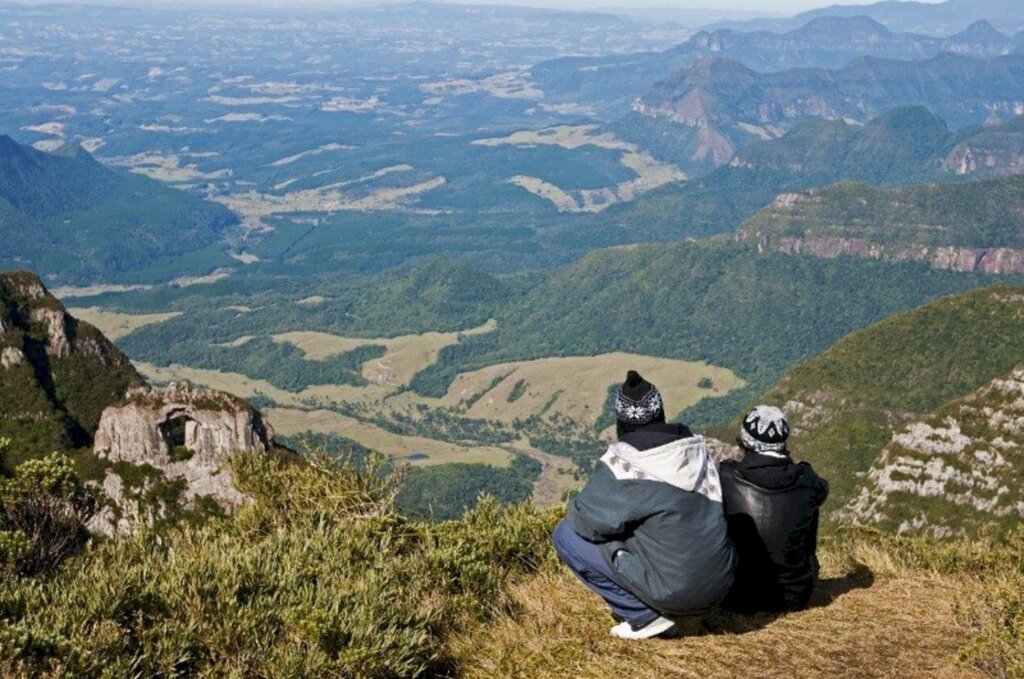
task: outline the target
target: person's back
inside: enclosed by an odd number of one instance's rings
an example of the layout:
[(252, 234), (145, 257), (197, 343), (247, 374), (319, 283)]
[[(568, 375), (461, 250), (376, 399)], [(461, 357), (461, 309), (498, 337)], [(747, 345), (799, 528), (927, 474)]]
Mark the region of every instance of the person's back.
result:
[(581, 581), (606, 600), (620, 623), (610, 630), (613, 636), (630, 639), (643, 639), (672, 631), (675, 616), (699, 614), (718, 603), (727, 593), (732, 583), (735, 555), (727, 536), (717, 469), (703, 440), (681, 424), (667, 424), (659, 391), (631, 370), (616, 399), (618, 442), (611, 445), (599, 461), (585, 488), (569, 502), (567, 517), (556, 529), (552, 539), (557, 553)]
[(568, 516), (576, 531), (586, 539), (603, 542), (614, 569), (626, 585), (658, 611), (676, 615), (692, 615), (705, 611), (721, 600), (731, 586), (734, 555), (729, 545), (720, 497), (720, 483), (709, 471), (715, 467), (703, 439), (682, 426), (656, 423), (628, 434), (610, 448), (587, 488), (570, 503)]
[(799, 610), (806, 606), (812, 593), (819, 569), (816, 555), (819, 509), (828, 496), (828, 485), (807, 462), (794, 462), (787, 451), (788, 425), (780, 410), (760, 405), (745, 418), (739, 441), (745, 452), (743, 460), (723, 462), (720, 467), (724, 506), (729, 532), (739, 559), (734, 586), (726, 602), (727, 607), (736, 610)]

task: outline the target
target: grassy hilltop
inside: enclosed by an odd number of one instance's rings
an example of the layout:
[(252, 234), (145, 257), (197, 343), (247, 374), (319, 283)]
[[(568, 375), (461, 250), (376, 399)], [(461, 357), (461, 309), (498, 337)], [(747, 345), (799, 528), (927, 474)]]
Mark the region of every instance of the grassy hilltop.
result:
[(558, 512), (542, 512), (527, 505), (504, 509), (487, 500), (461, 520), (432, 525), (403, 518), (393, 504), (399, 478), (380, 474), (376, 465), (352, 466), (349, 462), (289, 464), (265, 458), (236, 459), (235, 478), (255, 500), (233, 519), (216, 519), (204, 526), (175, 528), (158, 539), (150, 533), (93, 547), (67, 562), (54, 577), (9, 576), (0, 594), (0, 672), (9, 677), (103, 676), (600, 677), (626, 672), (640, 676), (740, 676), (756, 666), (761, 676), (877, 676), (897, 669), (905, 677), (1021, 676), (1023, 568), (1020, 533), (1004, 544), (942, 543), (856, 530), (825, 541), (823, 581), (808, 611), (783, 617), (714, 615), (685, 623), (690, 634), (678, 640), (631, 644), (608, 638), (610, 619), (594, 597), (556, 563), (547, 539)]

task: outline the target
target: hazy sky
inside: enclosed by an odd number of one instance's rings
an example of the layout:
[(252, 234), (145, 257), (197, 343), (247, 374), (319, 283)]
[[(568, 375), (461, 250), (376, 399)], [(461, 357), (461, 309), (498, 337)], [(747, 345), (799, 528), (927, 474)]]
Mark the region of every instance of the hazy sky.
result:
[[(737, 11), (751, 12), (760, 15), (783, 15), (832, 4), (869, 4), (878, 0), (442, 0), (467, 4), (491, 4), (597, 10), (621, 10), (655, 8), (684, 10), (691, 9)], [(373, 0), (185, 0), (186, 5), (264, 5), (285, 6), (289, 5), (348, 6), (355, 4), (375, 4)], [(155, 6), (174, 4), (173, 0), (86, 0), (79, 0), (83, 5), (88, 3)], [(944, 0), (920, 0), (924, 2), (940, 2)], [(36, 3), (49, 0), (27, 0)]]
[[(691, 1), (649, 0), (600, 0), (587, 2), (586, 0), (493, 0), (456, 0), (473, 4), (502, 4), (536, 6), (583, 8), (664, 8), (730, 10), (742, 10), (762, 13), (766, 15), (794, 13), (812, 8), (835, 4), (870, 4), (875, 0), (695, 0)], [(922, 0), (926, 2), (940, 2), (943, 0)]]

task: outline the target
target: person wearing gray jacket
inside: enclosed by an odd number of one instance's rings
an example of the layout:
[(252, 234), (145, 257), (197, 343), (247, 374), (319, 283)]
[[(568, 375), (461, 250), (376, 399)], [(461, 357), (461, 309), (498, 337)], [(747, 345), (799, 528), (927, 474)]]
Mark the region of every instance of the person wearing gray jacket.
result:
[(618, 441), (609, 447), (582, 492), (569, 502), (567, 517), (556, 529), (552, 539), (557, 553), (583, 583), (606, 600), (619, 623), (610, 630), (613, 636), (630, 639), (644, 639), (673, 632), (674, 618), (705, 613), (725, 597), (733, 583), (736, 556), (727, 535), (718, 470), (702, 437), (694, 435), (686, 426), (666, 423), (662, 398), (657, 389), (631, 370), (616, 399)]

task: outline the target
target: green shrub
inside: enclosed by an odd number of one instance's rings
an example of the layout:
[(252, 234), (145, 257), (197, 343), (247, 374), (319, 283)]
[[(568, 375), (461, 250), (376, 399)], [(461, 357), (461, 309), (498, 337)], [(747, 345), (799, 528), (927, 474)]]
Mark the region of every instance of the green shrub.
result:
[[(71, 458), (55, 453), (45, 458), (26, 461), (17, 467), (12, 477), (0, 481), (0, 576), (6, 578), (16, 574), (34, 574), (52, 569), (83, 547), (88, 537), (85, 526), (98, 509), (98, 494), (80, 481)], [(10, 441), (0, 439), (0, 455), (6, 453)]]
[(183, 525), (158, 536), (152, 531), (91, 547), (49, 579), (17, 578), (0, 592), (0, 676), (248, 676), (416, 677), (445, 675), (452, 669), (446, 641), (469, 623), (501, 610), (509, 582), (536, 567), (549, 551), (546, 544), (555, 517), (525, 505), (505, 509), (486, 499), (463, 520), (434, 526), (402, 517), (393, 505), (402, 475), (385, 472), (383, 460), (374, 454), (358, 465), (343, 456), (314, 456), (297, 462), (270, 456), (240, 456), (232, 461), (238, 486), (254, 499), (232, 519), (215, 519), (201, 526)]

